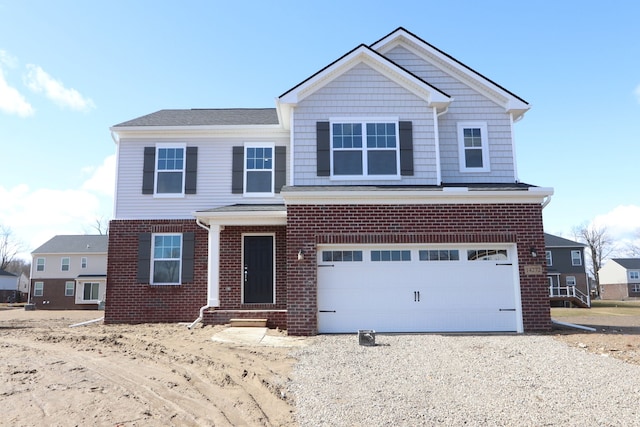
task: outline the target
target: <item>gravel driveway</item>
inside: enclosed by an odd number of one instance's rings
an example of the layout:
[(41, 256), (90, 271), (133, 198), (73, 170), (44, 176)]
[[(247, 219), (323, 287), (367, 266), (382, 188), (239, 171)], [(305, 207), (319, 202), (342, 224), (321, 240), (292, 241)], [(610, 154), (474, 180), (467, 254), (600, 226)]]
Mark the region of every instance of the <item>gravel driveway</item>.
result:
[(299, 361), (294, 371), (289, 393), (295, 402), (297, 419), (301, 426), (415, 426), (419, 425), (526, 426), (640, 426), (640, 366), (631, 365), (615, 359), (592, 354), (544, 335), (377, 335), (375, 347), (360, 346), (356, 334), (318, 336), (313, 343), (294, 354)]

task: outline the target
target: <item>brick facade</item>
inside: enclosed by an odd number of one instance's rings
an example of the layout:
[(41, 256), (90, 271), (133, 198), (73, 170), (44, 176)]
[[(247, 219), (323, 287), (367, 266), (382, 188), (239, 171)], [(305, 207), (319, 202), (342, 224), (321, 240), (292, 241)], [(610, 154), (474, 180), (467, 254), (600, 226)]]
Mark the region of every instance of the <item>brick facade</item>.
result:
[[(98, 310), (98, 304), (76, 304), (75, 301), (75, 283), (75, 278), (56, 278), (54, 279), (35, 279), (31, 280), (31, 303), (35, 304), (37, 309), (62, 310)], [(43, 296), (34, 296), (34, 282), (43, 282)], [(74, 294), (70, 296), (65, 295), (66, 282), (74, 282)]]
[[(551, 327), (545, 257), (531, 257), (530, 248), (537, 248), (540, 253), (544, 247), (544, 241), (541, 204), (492, 204), (444, 205), (288, 205), (287, 210), (287, 272), (288, 332), (293, 335), (313, 335), (317, 333), (317, 317), (316, 244), (321, 243), (491, 243), (516, 243), (518, 250), (524, 331), (548, 331)], [(536, 265), (541, 267), (541, 274), (529, 275), (524, 274), (524, 265)], [(304, 250), (305, 258), (301, 261), (296, 260), (298, 249)]]
[[(114, 220), (110, 222), (105, 319), (105, 323), (185, 322), (191, 322), (198, 317), (200, 307), (207, 303), (208, 233), (196, 224), (195, 220)], [(193, 282), (175, 286), (154, 286), (147, 283), (137, 283), (137, 253), (139, 236), (143, 233), (157, 233), (176, 233), (195, 232), (195, 253)]]

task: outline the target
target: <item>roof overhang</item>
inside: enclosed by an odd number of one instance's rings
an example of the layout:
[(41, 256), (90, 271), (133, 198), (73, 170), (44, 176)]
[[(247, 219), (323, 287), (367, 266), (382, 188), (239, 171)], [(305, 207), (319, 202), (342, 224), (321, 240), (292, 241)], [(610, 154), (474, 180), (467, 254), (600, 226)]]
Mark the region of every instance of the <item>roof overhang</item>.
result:
[(113, 139), (117, 144), (120, 139), (125, 139), (129, 137), (143, 138), (145, 137), (157, 139), (170, 139), (192, 137), (231, 136), (254, 137), (289, 137), (289, 131), (280, 125), (237, 125), (233, 126), (225, 125), (218, 125), (214, 126), (145, 126), (123, 127), (110, 127), (112, 134), (118, 137)]
[(450, 96), (379, 54), (365, 45), (361, 45), (277, 98), (280, 104), (297, 104), (336, 78), (360, 64), (365, 64), (427, 102), (428, 105), (439, 110), (444, 110), (452, 100)]
[(374, 189), (362, 188), (333, 188), (326, 187), (319, 189), (301, 191), (295, 187), (284, 187), (281, 193), (287, 205), (300, 204), (323, 204), (334, 205), (355, 204), (382, 205), (409, 204), (421, 205), (436, 204), (486, 204), (490, 203), (503, 204), (529, 203), (536, 204), (541, 204), (554, 193), (552, 188), (538, 187), (531, 187), (523, 189), (477, 189), (466, 187), (437, 187), (425, 189), (390, 189), (378, 188)]
[(403, 28), (399, 28), (370, 46), (371, 48), (383, 55), (400, 45), (425, 60), (468, 85), (503, 107), (505, 111), (513, 115), (514, 121), (520, 118), (531, 108), (526, 101), (444, 52)]
[(232, 226), (261, 225), (286, 225), (287, 221), (287, 214), (285, 205), (271, 209), (265, 209), (259, 205), (254, 206), (238, 206), (240, 207), (229, 206), (217, 209), (202, 211), (197, 211), (193, 213), (199, 223), (207, 225)]

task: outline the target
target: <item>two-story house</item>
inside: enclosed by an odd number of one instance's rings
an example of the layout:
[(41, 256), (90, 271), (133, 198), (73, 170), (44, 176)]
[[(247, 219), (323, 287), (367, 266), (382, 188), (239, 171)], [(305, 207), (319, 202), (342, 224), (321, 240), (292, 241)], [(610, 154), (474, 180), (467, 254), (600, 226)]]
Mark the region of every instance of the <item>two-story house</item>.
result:
[(529, 331), (550, 329), (549, 298), (544, 258), (536, 255), (544, 249), (542, 211), (553, 190), (522, 183), (517, 175), (513, 126), (530, 109), (528, 102), (401, 27), (371, 45), (360, 45), (278, 96), (275, 108), (257, 109), (162, 110), (111, 127), (117, 149), (117, 176), (114, 219), (110, 225), (106, 323), (126, 323), (204, 320), (205, 324), (227, 323), (231, 318), (263, 318), (295, 335), (374, 329), (381, 332), (442, 331)]
[(30, 301), (38, 309), (98, 309), (100, 302), (104, 301), (106, 290), (108, 235), (57, 235), (36, 249), (32, 253)]
[(640, 297), (640, 258), (615, 258), (609, 260), (599, 271), (601, 299), (605, 300), (621, 300), (629, 298), (636, 298)]
[(586, 269), (584, 253), (586, 245), (557, 236), (545, 233), (545, 253), (551, 306), (561, 307), (566, 306), (590, 307), (590, 300), (589, 279)]

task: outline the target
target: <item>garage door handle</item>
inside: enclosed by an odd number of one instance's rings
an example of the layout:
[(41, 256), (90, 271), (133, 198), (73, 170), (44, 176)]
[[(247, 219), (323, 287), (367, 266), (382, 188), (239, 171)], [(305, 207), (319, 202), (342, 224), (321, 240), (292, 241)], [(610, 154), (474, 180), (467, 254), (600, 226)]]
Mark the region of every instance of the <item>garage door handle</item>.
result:
[(320, 313), (336, 313), (336, 311), (334, 310), (319, 310)]
[(420, 302), (420, 292), (418, 291), (414, 291), (414, 302)]
[(496, 265), (507, 266), (511, 266), (514, 264), (510, 263), (496, 263)]
[(334, 267), (334, 265), (318, 265), (318, 267)]
[(503, 311), (515, 312), (517, 310), (514, 308), (510, 309), (506, 309), (502, 308), (498, 310), (502, 312)]

